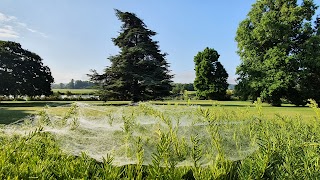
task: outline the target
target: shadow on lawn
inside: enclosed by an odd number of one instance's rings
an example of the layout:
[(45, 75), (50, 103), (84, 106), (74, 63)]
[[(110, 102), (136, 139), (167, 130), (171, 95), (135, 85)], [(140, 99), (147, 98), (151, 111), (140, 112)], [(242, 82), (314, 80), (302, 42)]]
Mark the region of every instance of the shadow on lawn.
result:
[(24, 110), (13, 110), (9, 108), (4, 107), (0, 107), (0, 124), (7, 124), (5, 125), (12, 123), (29, 115), (31, 115), (33, 114)]
[(47, 105), (51, 107), (54, 107), (72, 104), (69, 102), (40, 102), (42, 101), (34, 102), (23, 102), (15, 101), (12, 101), (8, 102), (1, 102), (0, 105), (0, 124), (9, 124), (19, 120), (28, 116), (33, 115), (37, 112), (37, 110)]
[(0, 104), (0, 108), (3, 107), (43, 107), (47, 105), (51, 107), (55, 107), (60, 106), (72, 104), (72, 102), (62, 102), (60, 101), (56, 102), (40, 101), (25, 102), (25, 101), (20, 102), (18, 101), (13, 101), (9, 102), (1, 102)]

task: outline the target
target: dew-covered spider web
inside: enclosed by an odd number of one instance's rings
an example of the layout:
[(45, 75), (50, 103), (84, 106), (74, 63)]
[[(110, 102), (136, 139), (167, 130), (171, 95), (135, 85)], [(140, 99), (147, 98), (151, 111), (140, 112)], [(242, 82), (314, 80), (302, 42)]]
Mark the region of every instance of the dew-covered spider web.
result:
[[(119, 166), (129, 164), (135, 164), (139, 162), (145, 165), (149, 165), (155, 162), (156, 160), (164, 166), (169, 162), (175, 162), (176, 166), (193, 166), (196, 157), (200, 165), (205, 166), (215, 161), (218, 155), (230, 160), (234, 161), (242, 159), (253, 153), (257, 148), (254, 135), (251, 131), (254, 121), (238, 112), (228, 111), (222, 108), (206, 108), (195, 106), (187, 106), (169, 105), (159, 106), (146, 103), (141, 103), (136, 106), (94, 106), (83, 103), (76, 103), (67, 107), (49, 107), (45, 108), (35, 116), (26, 118), (22, 121), (1, 128), (2, 133), (26, 135), (30, 132), (35, 131), (38, 127), (44, 132), (52, 133), (56, 138), (59, 145), (64, 152), (77, 156), (84, 152), (89, 156), (101, 162), (106, 156), (113, 157), (113, 165)], [(57, 108), (65, 108), (69, 110), (62, 115), (56, 115)]]

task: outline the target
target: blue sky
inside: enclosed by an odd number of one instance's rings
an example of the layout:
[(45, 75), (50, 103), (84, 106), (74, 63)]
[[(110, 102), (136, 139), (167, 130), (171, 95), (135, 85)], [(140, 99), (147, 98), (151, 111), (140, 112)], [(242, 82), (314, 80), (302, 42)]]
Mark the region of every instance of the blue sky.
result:
[(187, 0), (164, 0), (158, 1), (142, 0), (138, 1), (128, 0), (76, 0), (1, 0), (0, 13), (0, 39), (18, 42), (25, 48), (41, 56), (45, 65), (49, 66), (55, 79), (55, 83), (68, 82), (72, 79), (87, 79), (86, 74), (90, 73), (89, 69), (95, 69), (101, 73), (110, 63), (107, 58), (118, 53), (118, 48), (112, 44), (111, 38), (116, 37), (120, 30), (121, 23), (115, 16), (114, 9), (133, 12), (144, 21), (148, 28), (158, 33), (153, 39), (158, 40), (161, 51), (168, 53), (167, 60), (170, 64), (170, 69), (175, 76), (174, 81), (184, 83), (193, 82), (195, 76), (193, 59), (195, 55), (206, 47), (214, 48), (220, 55), (219, 61), (223, 64), (229, 74), (228, 83), (234, 83), (236, 66), (240, 64), (240, 59), (236, 53), (237, 45), (234, 39), (238, 25), (246, 16), (255, 0), (235, 0), (221, 1), (205, 0), (201, 1)]

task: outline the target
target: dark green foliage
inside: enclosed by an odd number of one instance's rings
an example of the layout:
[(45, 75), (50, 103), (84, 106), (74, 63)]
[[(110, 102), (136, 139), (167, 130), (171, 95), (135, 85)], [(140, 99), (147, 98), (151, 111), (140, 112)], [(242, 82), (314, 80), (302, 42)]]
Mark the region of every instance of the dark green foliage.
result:
[(226, 92), (228, 85), (227, 81), (228, 75), (226, 71), (222, 65), (218, 60), (219, 56), (218, 52), (213, 49), (207, 48), (203, 52), (199, 52), (194, 58), (196, 75), (196, 78), (194, 82), (194, 86), (198, 96), (201, 98), (221, 100), (225, 98)]
[[(310, 98), (316, 100), (318, 104), (320, 101), (320, 70), (319, 72), (320, 66), (320, 33), (319, 35), (320, 29), (320, 22), (319, 18), (317, 18), (316, 25), (315, 27), (313, 36), (310, 37), (305, 43), (301, 45), (302, 49), (301, 52), (298, 57), (300, 61), (298, 62), (301, 64), (302, 68), (299, 69), (299, 74), (298, 85), (297, 89), (299, 90), (297, 94), (299, 96), (306, 102), (307, 101), (305, 100)], [(289, 100), (293, 100), (294, 98), (293, 97)]]
[[(301, 5), (298, 5), (297, 0), (262, 0), (256, 2), (248, 14), (246, 19), (241, 22), (237, 31), (236, 40), (238, 43), (238, 52), (242, 62), (237, 68), (237, 73), (239, 76), (239, 82), (236, 89), (243, 99), (255, 99), (259, 97), (275, 106), (281, 105), (281, 98), (285, 98), (297, 105), (302, 105), (306, 104), (306, 99), (315, 97), (310, 95), (310, 87), (306, 86), (311, 78), (315, 78), (315, 74), (310, 73), (312, 67), (308, 64), (308, 60), (312, 64), (318, 64), (319, 59), (318, 50), (320, 45), (317, 37), (317, 32), (312, 26), (312, 18), (317, 7), (312, 0), (304, 0)], [(319, 82), (315, 82), (317, 87)]]
[(50, 85), (54, 80), (51, 74), (49, 67), (43, 65), (41, 57), (36, 54), (29, 51), (23, 49), (19, 43), (12, 42), (0, 41), (0, 94), (7, 95), (27, 95), (31, 96), (40, 95), (48, 95), (52, 94)]
[(62, 83), (57, 84), (53, 84), (50, 86), (54, 89), (93, 89), (95, 85), (93, 82), (80, 80), (74, 80), (73, 79), (68, 83), (66, 84)]
[(318, 35), (319, 37), (320, 33), (320, 18), (318, 15), (315, 22), (316, 26), (315, 24), (315, 31), (316, 35)]
[(185, 83), (173, 83), (172, 86), (173, 86), (172, 89), (172, 93), (175, 94), (180, 94), (184, 93), (185, 89), (187, 91), (194, 91), (194, 88), (193, 83), (183, 84)]
[(70, 79), (72, 80), (65, 86), (69, 89), (75, 89), (75, 84), (74, 79)]
[(92, 88), (96, 85), (94, 83), (87, 81), (76, 80), (74, 86), (75, 89), (87, 89)]
[(154, 99), (159, 99), (169, 95), (172, 87), (170, 86), (172, 75), (169, 75), (168, 64), (165, 58), (166, 54), (160, 52), (158, 42), (151, 39), (156, 33), (148, 29), (141, 19), (138, 18), (135, 14), (127, 12), (122, 12), (116, 9), (116, 15), (123, 24), (119, 36), (111, 40), (120, 48), (120, 54), (108, 58), (111, 62), (111, 66), (105, 69), (104, 74), (100, 75), (95, 72), (93, 75), (90, 75), (92, 80), (101, 84), (100, 96), (104, 99), (123, 100), (130, 100), (134, 101)]

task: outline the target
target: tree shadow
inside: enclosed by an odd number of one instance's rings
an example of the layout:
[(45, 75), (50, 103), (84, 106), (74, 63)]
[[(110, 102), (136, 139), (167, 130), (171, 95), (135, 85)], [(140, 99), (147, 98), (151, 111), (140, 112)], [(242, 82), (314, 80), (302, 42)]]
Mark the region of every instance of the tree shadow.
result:
[(28, 116), (34, 115), (39, 110), (43, 107), (47, 105), (51, 107), (55, 107), (72, 104), (70, 103), (72, 102), (47, 102), (49, 101), (44, 102), (40, 101), (30, 102), (21, 101), (23, 102), (15, 101), (12, 101), (8, 102), (1, 102), (0, 105), (0, 124), (10, 124), (24, 118)]
[(22, 102), (17, 101), (13, 101), (11, 102), (2, 102), (0, 103), (0, 107), (43, 107), (47, 105), (51, 107), (56, 107), (66, 105), (72, 104), (72, 102), (54, 101), (33, 101), (29, 102), (21, 101)]
[(4, 124), (7, 125), (19, 120), (19, 119), (26, 118), (24, 117), (28, 116), (33, 114), (29, 111), (23, 110), (13, 110), (9, 108), (5, 107), (0, 107), (0, 124)]

